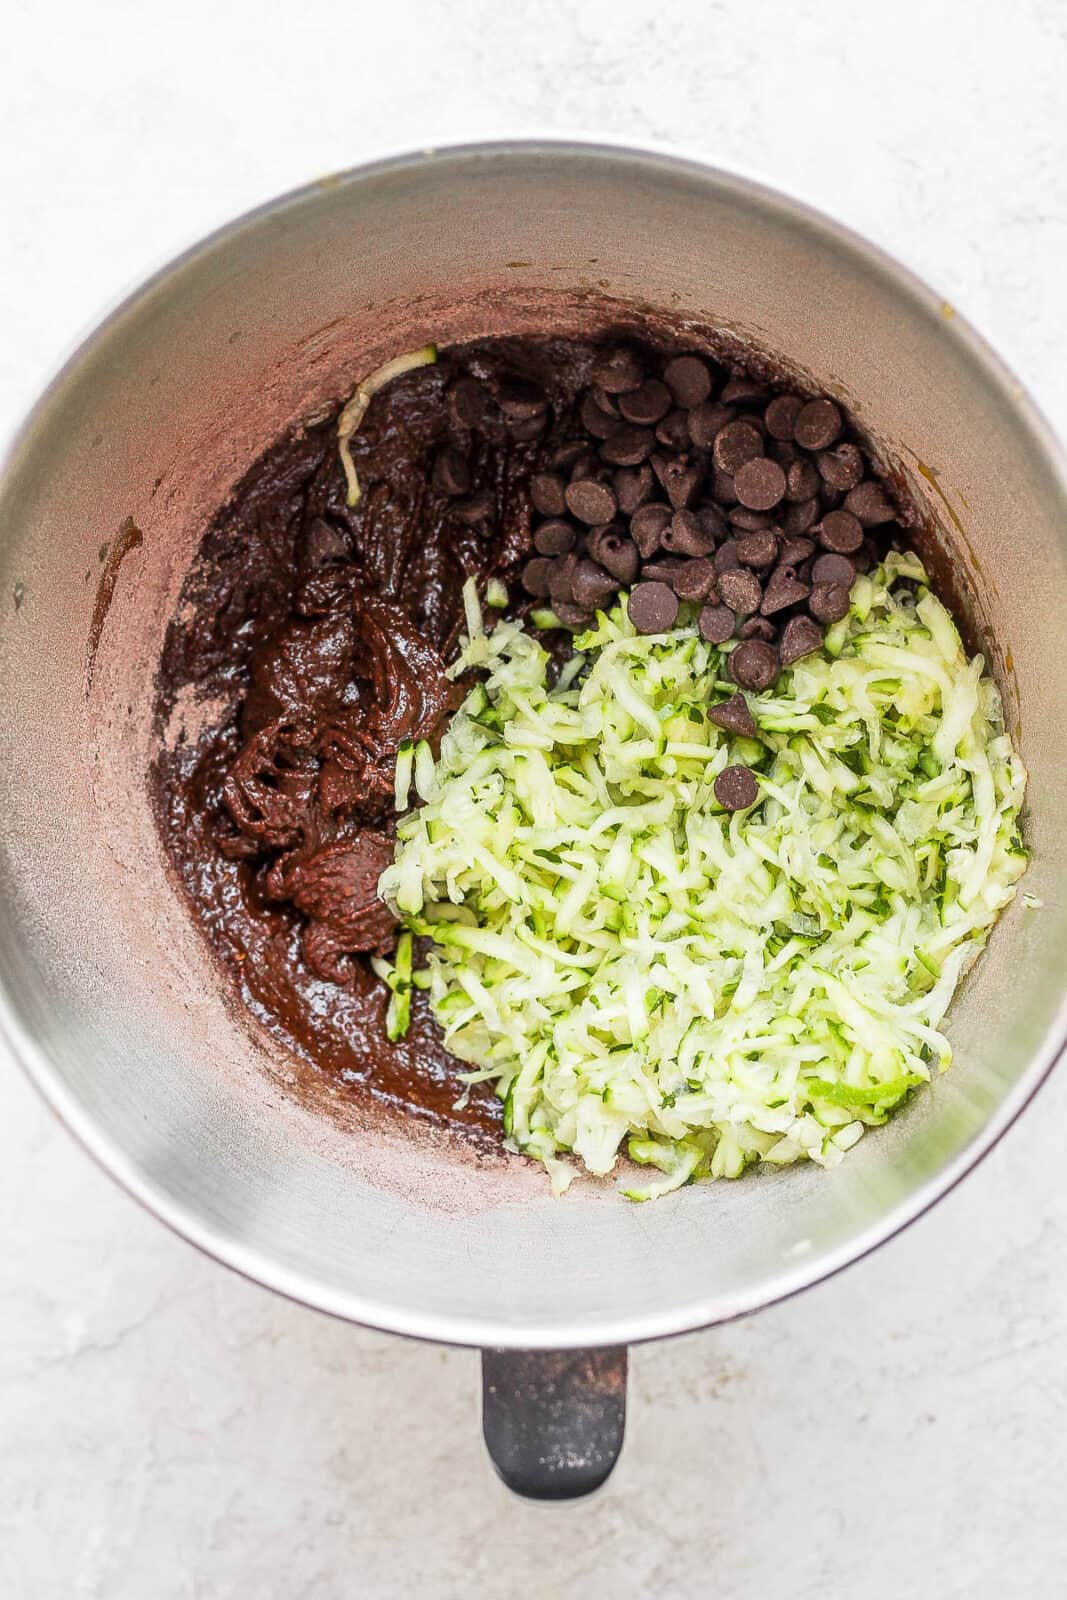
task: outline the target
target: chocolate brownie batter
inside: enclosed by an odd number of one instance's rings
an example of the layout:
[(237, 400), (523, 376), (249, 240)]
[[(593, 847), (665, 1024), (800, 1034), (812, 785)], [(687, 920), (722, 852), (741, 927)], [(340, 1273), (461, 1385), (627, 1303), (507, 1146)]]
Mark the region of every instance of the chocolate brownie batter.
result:
[(392, 856), (394, 761), (402, 738), (438, 738), (458, 694), (443, 672), (463, 625), (461, 590), (466, 576), (502, 575), (519, 597), (517, 572), (531, 545), (530, 477), (577, 427), (574, 399), (587, 381), (593, 351), (573, 343), (496, 341), (443, 353), (437, 364), (400, 378), (376, 398), (351, 446), (363, 496), (349, 509), (336, 441), (336, 418), (281, 439), (256, 462), (207, 530), (167, 635), (157, 685), (156, 717), (161, 734), (188, 698), (222, 708), (198, 738), (164, 742), (153, 772), (155, 803), (164, 843), (200, 925), (251, 1012), (275, 1037), (322, 1073), (408, 1111), (487, 1132), (500, 1124), (500, 1105), (488, 1086), (473, 1089), (466, 1107), (456, 1110), (461, 1066), (445, 1051), (421, 994), (414, 996), (412, 1027), (403, 1042), (389, 1044), (383, 1028), (388, 992), (371, 970), (368, 954), (392, 947), (393, 921), (375, 893), (378, 876)]
[[(728, 663), (738, 689), (766, 690), (784, 667), (822, 644), (823, 630), (847, 611), (849, 586), (909, 519), (832, 400), (779, 392), (756, 373), (728, 370), (701, 353), (659, 350), (630, 338), (623, 342), (497, 340), (453, 348), (376, 395), (350, 446), (362, 497), (349, 507), (334, 418), (285, 437), (257, 460), (205, 534), (165, 641), (155, 707), (162, 748), (152, 775), (160, 832), (197, 920), (252, 1014), (313, 1070), (407, 1112), (495, 1135), (501, 1108), (489, 1085), (477, 1086), (458, 1110), (460, 1065), (445, 1051), (421, 993), (415, 992), (411, 1031), (395, 1045), (384, 1036), (388, 992), (369, 962), (393, 947), (395, 926), (375, 887), (394, 850), (393, 769), (402, 740), (436, 743), (464, 691), (444, 675), (463, 625), (462, 583), (500, 575), (516, 608), (547, 605), (568, 628), (578, 629), (625, 587), (633, 626), (648, 633), (672, 626), (682, 604), (696, 605), (699, 630), (710, 641), (740, 640)], [(752, 774), (739, 766), (722, 773), (715, 792), (728, 807), (751, 804)]]

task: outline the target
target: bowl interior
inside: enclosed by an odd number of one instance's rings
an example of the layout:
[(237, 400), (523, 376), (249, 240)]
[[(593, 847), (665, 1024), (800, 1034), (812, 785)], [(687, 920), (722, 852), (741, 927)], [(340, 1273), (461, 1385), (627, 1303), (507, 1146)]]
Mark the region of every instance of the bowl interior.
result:
[[(801, 207), (731, 176), (651, 155), (596, 148), (519, 145), (406, 158), (312, 187), (234, 225), (172, 265), (113, 314), (52, 385), (16, 442), (0, 490), (0, 702), (4, 707), (0, 769), (0, 971), (8, 1031), (47, 1093), (103, 1162), (165, 1218), (233, 1265), (314, 1305), (398, 1331), (481, 1343), (543, 1345), (631, 1339), (703, 1324), (751, 1308), (830, 1271), (880, 1239), (938, 1195), (1011, 1119), (1055, 1055), (1062, 1025), (1064, 894), (1055, 841), (1065, 776), (1061, 716), (1067, 681), (1058, 620), (1067, 585), (1067, 499), (1060, 462), (1020, 391), (948, 308), (871, 249)], [(167, 878), (146, 798), (153, 676), (164, 629), (203, 526), (236, 479), (286, 424), (326, 410), (360, 375), (399, 350), (499, 332), (598, 328), (651, 309), (775, 354), (844, 401), (938, 526), (941, 547), (995, 661), (1029, 774), (1030, 889), (1045, 909), (1011, 908), (951, 1015), (957, 1066), (890, 1126), (866, 1139), (835, 1174), (803, 1169), (688, 1190), (657, 1206), (633, 1207), (590, 1183), (554, 1203), (540, 1174), (521, 1162), (485, 1161), (427, 1132), (375, 1122), (354, 1105), (310, 1106), (292, 1092), (292, 1065), (233, 1014), (214, 968)], [(129, 526), (140, 531), (120, 564), (90, 674), (86, 657), (102, 570)]]

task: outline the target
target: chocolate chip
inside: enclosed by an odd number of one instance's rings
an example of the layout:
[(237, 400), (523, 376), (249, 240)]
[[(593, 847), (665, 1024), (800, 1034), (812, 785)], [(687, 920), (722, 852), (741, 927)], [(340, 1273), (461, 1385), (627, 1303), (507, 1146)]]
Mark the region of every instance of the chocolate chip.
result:
[(734, 540), (727, 540), (719, 546), (714, 555), (714, 566), (717, 574), (722, 574), (728, 571), (737, 569), (740, 565), (740, 558), (738, 552), (738, 542)]
[(550, 594), (549, 582), (553, 564), (549, 559), (538, 557), (528, 561), (522, 569), (522, 582), (527, 591), (536, 598), (545, 598)]
[(779, 669), (779, 660), (777, 651), (773, 645), (760, 639), (749, 639), (738, 644), (728, 658), (728, 669), (733, 680), (741, 687), (760, 692), (771, 686), (777, 677)]
[(559, 601), (554, 604), (553, 608), (560, 623), (572, 630), (584, 629), (592, 620), (592, 612), (586, 608), (569, 601)]
[(646, 463), (637, 468), (620, 468), (614, 473), (613, 481), (619, 510), (625, 515), (630, 515), (651, 498), (654, 491), (654, 476), (650, 466)]
[(863, 541), (863, 529), (859, 520), (850, 510), (834, 510), (824, 515), (818, 530), (818, 539), (823, 548), (840, 555), (848, 555), (858, 551)]
[(708, 556), (713, 549), (715, 542), (714, 536), (710, 534), (698, 514), (686, 509), (681, 509), (675, 512), (670, 522), (660, 535), (663, 548), (672, 553), (689, 556)]
[(601, 355), (593, 366), (592, 380), (611, 395), (626, 393), (635, 390), (641, 385), (644, 375), (641, 362), (634, 351), (624, 347), (617, 347)]
[(619, 410), (625, 419), (635, 424), (655, 425), (671, 410), (671, 393), (665, 384), (655, 379), (649, 379), (642, 383), (639, 388), (621, 396), (619, 402)]
[(647, 559), (659, 548), (663, 531), (671, 521), (671, 513), (668, 507), (659, 503), (651, 503), (641, 507), (633, 514), (630, 524), (630, 532), (642, 557)]
[(569, 474), (574, 465), (580, 458), (588, 453), (588, 446), (586, 440), (573, 440), (560, 445), (554, 450), (550, 459), (550, 466), (558, 472)]
[(708, 401), (695, 406), (688, 414), (688, 428), (689, 436), (694, 446), (699, 449), (709, 449), (719, 432), (726, 426), (735, 420), (736, 413), (732, 408)]
[(714, 780), (713, 788), (716, 800), (727, 810), (732, 811), (747, 809), (755, 803), (759, 792), (757, 780), (751, 769), (743, 765), (736, 764), (724, 768)]
[(588, 525), (605, 524), (611, 521), (617, 510), (616, 497), (611, 487), (594, 479), (584, 479), (568, 485), (565, 492), (566, 505), (571, 514)]
[(772, 530), (766, 529), (748, 533), (736, 541), (736, 551), (740, 564), (759, 570), (768, 569), (773, 566), (778, 556), (778, 541)]
[(808, 603), (810, 612), (818, 621), (829, 624), (839, 621), (847, 614), (849, 607), (849, 590), (846, 584), (819, 584), (812, 590)]
[(793, 440), (795, 423), (804, 403), (800, 397), (786, 394), (777, 396), (769, 402), (764, 413), (764, 419), (768, 432), (774, 440), (785, 442)]
[(588, 433), (599, 439), (606, 439), (619, 428), (619, 420), (617, 416), (606, 411), (600, 406), (592, 392), (587, 392), (580, 407), (580, 417), (582, 425)]
[(548, 424), (548, 410), (525, 417), (513, 417), (506, 419), (509, 433), (514, 441), (521, 442), (529, 442), (539, 437), (545, 430)]
[(856, 570), (853, 562), (846, 556), (835, 553), (827, 553), (819, 556), (814, 563), (812, 570), (812, 581), (816, 586), (824, 584), (842, 584), (849, 588), (855, 577)]
[(570, 481), (574, 482), (584, 479), (597, 477), (602, 470), (602, 464), (598, 456), (591, 451), (583, 450), (573, 461), (570, 472)]
[(476, 379), (470, 376), (464, 376), (455, 380), (447, 389), (447, 403), (455, 421), (462, 426), (469, 428), (477, 428), (484, 419), (488, 403), (488, 396), (482, 384)]
[(610, 527), (592, 529), (587, 539), (587, 549), (591, 557), (601, 565), (619, 584), (628, 585), (632, 583), (639, 569), (639, 552), (634, 542), (616, 524)]
[(653, 469), (660, 481), (673, 508), (679, 509), (689, 507), (695, 498), (703, 477), (703, 471), (699, 464), (683, 457), (669, 458), (658, 454), (652, 458)]
[(721, 600), (740, 616), (746, 616), (756, 611), (760, 606), (762, 590), (759, 580), (754, 573), (741, 567), (723, 572), (718, 578), (718, 589)]
[(811, 591), (810, 586), (799, 579), (793, 568), (779, 565), (769, 577), (760, 607), (761, 615), (770, 616), (790, 606), (807, 599)]
[(751, 460), (762, 455), (763, 447), (762, 436), (749, 420), (739, 418), (723, 426), (714, 437), (713, 454), (715, 466), (721, 471), (735, 475), (739, 468)]
[(558, 556), (552, 563), (548, 579), (549, 589), (553, 602), (573, 602), (573, 580), (577, 567), (577, 556), (572, 552)]
[(821, 480), (817, 469), (809, 459), (799, 459), (788, 466), (786, 477), (786, 497), (790, 502), (799, 503), (812, 498), (816, 495), (821, 485)]
[(482, 489), (455, 500), (452, 508), (455, 515), (463, 522), (469, 526), (477, 527), (489, 521), (495, 510), (495, 501), (490, 491)]
[(723, 514), (717, 506), (710, 504), (706, 504), (697, 508), (696, 515), (701, 526), (706, 535), (716, 541), (727, 538), (728, 530)]
[(783, 666), (791, 665), (795, 661), (820, 648), (823, 642), (823, 632), (810, 617), (801, 614), (790, 618), (784, 626), (779, 644), (780, 659)]
[(824, 397), (807, 402), (800, 410), (794, 426), (794, 440), (803, 448), (814, 451), (825, 450), (837, 439), (842, 427), (842, 416), (837, 406), (830, 400)]
[(784, 538), (779, 551), (779, 560), (784, 565), (798, 566), (813, 555), (816, 546), (811, 540), (800, 536), (791, 535)]
[(499, 380), (497, 396), (501, 410), (510, 421), (528, 421), (544, 413), (547, 408), (547, 400), (543, 390), (531, 381), (516, 375), (506, 375)]
[(665, 583), (657, 581), (643, 581), (635, 585), (628, 598), (627, 609), (630, 620), (637, 631), (642, 634), (660, 633), (672, 628), (677, 618), (679, 602), (672, 589)]
[(772, 526), (771, 518), (767, 513), (755, 511), (745, 506), (738, 505), (731, 508), (727, 514), (729, 523), (736, 529), (746, 532), (756, 531), (766, 529)]
[(735, 626), (735, 615), (727, 606), (717, 604), (704, 606), (698, 617), (698, 630), (702, 638), (707, 642), (717, 645), (724, 643), (732, 637)]
[(530, 480), (530, 498), (535, 509), (542, 515), (548, 517), (561, 517), (565, 511), (565, 501), (564, 497), (565, 485), (563, 478), (556, 473), (544, 472), (533, 475)]
[(746, 404), (765, 399), (768, 393), (767, 386), (750, 376), (742, 374), (731, 378), (723, 388), (721, 397), (724, 403), (731, 404), (735, 403)]
[(757, 457), (743, 464), (734, 474), (734, 485), (737, 496), (742, 505), (757, 511), (767, 511), (784, 499), (786, 488), (786, 475), (778, 464), (766, 457)]
[(728, 699), (710, 708), (708, 715), (709, 720), (724, 730), (740, 736), (755, 737), (758, 731), (757, 726), (744, 695), (737, 691)]
[(689, 422), (689, 414), (682, 410), (677, 409), (669, 412), (657, 425), (655, 430), (657, 441), (671, 451), (683, 452), (688, 448), (691, 441)]
[(618, 419), (620, 414), (617, 397), (598, 385), (594, 384), (591, 390), (592, 397), (603, 412)]
[(767, 619), (757, 615), (749, 618), (741, 625), (738, 631), (738, 636), (742, 641), (753, 638), (773, 642), (777, 637), (777, 631), (773, 624)]
[(626, 425), (615, 429), (601, 446), (601, 454), (604, 460), (618, 466), (637, 466), (652, 453), (655, 442), (655, 434), (649, 429), (633, 425)]
[(663, 378), (678, 406), (689, 409), (707, 400), (712, 388), (712, 378), (707, 366), (699, 357), (692, 355), (681, 355), (668, 362), (664, 370)]
[(671, 585), (677, 595), (682, 599), (693, 602), (704, 602), (716, 591), (716, 577), (712, 563), (705, 557), (696, 557), (684, 562), (672, 578)]
[(818, 520), (820, 509), (818, 499), (814, 498), (787, 505), (782, 521), (783, 529), (786, 534), (795, 536), (805, 534)]
[(845, 509), (856, 517), (864, 527), (877, 526), (895, 519), (896, 513), (880, 485), (875, 480), (867, 480), (849, 492), (845, 500)]
[(734, 489), (733, 475), (715, 469), (712, 482), (712, 493), (715, 500), (724, 505), (735, 504), (737, 499)]
[(349, 555), (348, 541), (344, 533), (334, 527), (322, 517), (314, 517), (310, 523), (304, 536), (303, 559), (306, 567), (315, 571), (322, 570), (337, 561), (347, 560)]
[(575, 529), (568, 522), (558, 519), (553, 519), (540, 524), (533, 534), (533, 545), (540, 555), (551, 557), (567, 553), (573, 548), (576, 541)]
[(837, 445), (834, 449), (822, 452), (816, 458), (817, 469), (825, 484), (832, 490), (846, 492), (860, 483), (864, 470), (863, 458), (857, 446), (848, 442)]
[(471, 477), (469, 464), (465, 456), (453, 446), (446, 446), (439, 451), (434, 464), (433, 482), (436, 489), (449, 496), (465, 495), (470, 489)]
[(616, 594), (619, 586), (617, 581), (593, 561), (587, 558), (579, 560), (573, 580), (573, 595), (576, 604), (594, 609), (608, 599)]

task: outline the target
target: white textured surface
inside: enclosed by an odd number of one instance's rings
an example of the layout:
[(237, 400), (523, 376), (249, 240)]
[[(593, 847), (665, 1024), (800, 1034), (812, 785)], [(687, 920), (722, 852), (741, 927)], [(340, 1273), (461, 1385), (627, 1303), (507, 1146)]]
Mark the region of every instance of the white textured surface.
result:
[[(627, 1453), (606, 1492), (582, 1509), (529, 1508), (509, 1501), (483, 1458), (478, 1432), (476, 1355), (411, 1345), (319, 1319), (234, 1278), (164, 1232), (93, 1169), (12, 1070), (3, 1071), (0, 1177), (0, 1592), (14, 1600), (332, 1599), (343, 1596), (520, 1596), (731, 1597), (1024, 1597), (1062, 1593), (1067, 1541), (1061, 1494), (1067, 1459), (1067, 1213), (1060, 1128), (1067, 1115), (1067, 1076), (1061, 1073), (985, 1166), (906, 1236), (834, 1282), (745, 1323), (634, 1352)], [(582, 129), (676, 141), (804, 192), (912, 263), (989, 334), (1066, 433), (1067, 168), (1063, 158), (1067, 15), (1056, 0), (900, 0), (888, 7), (829, 0), (679, 0), (664, 8), (607, 0), (302, 5), (193, 0), (173, 9), (109, 0), (88, 6), (9, 0), (0, 73), (4, 332), (0, 344), (0, 427), (8, 427), (103, 301), (211, 225), (287, 186), (382, 150), (487, 132)]]

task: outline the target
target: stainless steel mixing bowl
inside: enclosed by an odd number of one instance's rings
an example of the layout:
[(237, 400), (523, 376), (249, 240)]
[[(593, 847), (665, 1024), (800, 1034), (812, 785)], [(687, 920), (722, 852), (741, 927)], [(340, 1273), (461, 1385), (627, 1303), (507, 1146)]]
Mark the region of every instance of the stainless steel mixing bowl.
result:
[[(1066, 855), (1057, 848), (1065, 783), (1067, 488), (1062, 458), (1029, 399), (972, 330), (930, 291), (870, 245), (797, 202), (724, 171), (640, 151), (587, 145), (514, 143), (412, 154), (314, 184), (230, 225), (154, 276), (93, 333), (43, 395), (11, 447), (0, 484), (0, 726), (0, 1010), (11, 1047), (64, 1120), (130, 1192), (187, 1238), (263, 1284), (352, 1321), (425, 1338), (516, 1350), (611, 1346), (707, 1326), (790, 1294), (861, 1256), (932, 1204), (990, 1148), (1042, 1081), (1065, 1038)], [(428, 341), (611, 321), (611, 300), (668, 311), (777, 353), (813, 383), (841, 394), (938, 525), (992, 649), (1030, 776), (1028, 833), (1034, 857), (1026, 887), (1045, 901), (1040, 913), (1013, 906), (951, 1015), (958, 1064), (831, 1175), (809, 1167), (692, 1189), (640, 1208), (587, 1184), (559, 1203), (525, 1163), (482, 1164), (418, 1128), (397, 1130), (341, 1105), (307, 1107), (287, 1084), (287, 1064), (238, 1018), (165, 873), (146, 797), (152, 682), (163, 630), (206, 517), (263, 446), (289, 423), (325, 409), (385, 357)], [(488, 1374), (490, 1412), (515, 1375), (506, 1362)], [(545, 1367), (525, 1370), (527, 1400), (543, 1401)], [(580, 1367), (554, 1364), (557, 1402)], [(107, 617), (98, 603), (102, 570), (115, 579)], [(95, 606), (100, 647), (87, 662)]]

